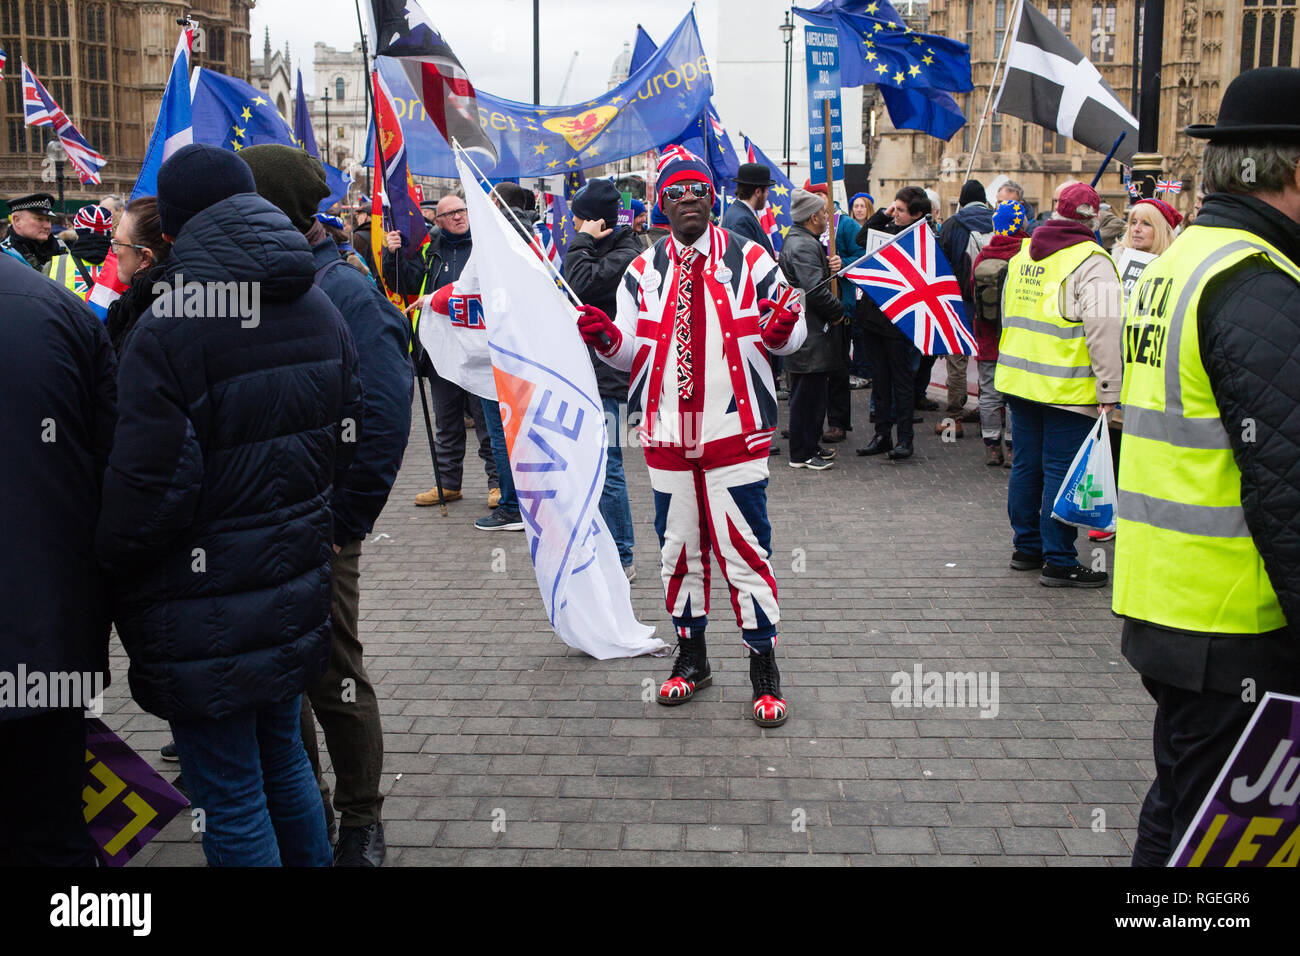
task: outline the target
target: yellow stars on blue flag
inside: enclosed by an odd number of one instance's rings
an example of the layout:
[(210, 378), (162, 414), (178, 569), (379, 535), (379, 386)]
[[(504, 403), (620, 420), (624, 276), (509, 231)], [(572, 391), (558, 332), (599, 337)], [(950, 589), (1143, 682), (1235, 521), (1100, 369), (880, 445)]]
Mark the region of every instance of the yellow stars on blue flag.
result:
[(252, 119), (252, 115), (250, 110), (247, 106), (242, 109), (241, 118), (246, 122)]
[(881, 75), (888, 73), (888, 68), (883, 64), (878, 64), (875, 68), (876, 72)]
[(785, 197), (789, 192), (788, 188), (779, 183), (774, 185), (771, 190), (773, 194)]
[(534, 146), (534, 154), (539, 155), (544, 154), (548, 148), (547, 144), (543, 143), (539, 143)]
[(914, 64), (909, 67), (908, 72), (910, 76), (914, 77), (918, 76), (921, 72), (921, 68), (915, 64)]
[(903, 84), (904, 79), (904, 75), (901, 71), (894, 74), (894, 81), (899, 85)]

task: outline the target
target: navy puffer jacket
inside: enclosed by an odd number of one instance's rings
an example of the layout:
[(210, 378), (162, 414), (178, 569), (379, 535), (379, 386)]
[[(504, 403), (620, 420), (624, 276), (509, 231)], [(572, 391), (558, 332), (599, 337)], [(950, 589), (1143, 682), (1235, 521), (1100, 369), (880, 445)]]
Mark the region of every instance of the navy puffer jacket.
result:
[(331, 494), (348, 467), (360, 435), (362, 400), (357, 354), (345, 323), (326, 295), (313, 285), (316, 263), (305, 238), (277, 208), (251, 192), (215, 204), (185, 224), (164, 270), (188, 283), (254, 283), (259, 297), (256, 316), (229, 315), (176, 316), (176, 296), (162, 294), (127, 337), (119, 374), (119, 417), (105, 481), (96, 550), (115, 573), (115, 621), (130, 660), (129, 680), (134, 698), (144, 709), (168, 720), (218, 719), (292, 698), (324, 672), (330, 627)]

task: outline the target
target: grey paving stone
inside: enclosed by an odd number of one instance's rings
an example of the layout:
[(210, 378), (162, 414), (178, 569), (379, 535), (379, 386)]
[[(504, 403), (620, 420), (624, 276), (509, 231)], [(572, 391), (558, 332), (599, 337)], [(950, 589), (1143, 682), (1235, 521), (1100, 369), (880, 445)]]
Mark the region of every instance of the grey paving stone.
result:
[[(817, 476), (773, 466), (768, 490), (775, 572), (783, 603), (779, 657), (793, 716), (784, 728), (762, 731), (746, 717), (750, 691), (724, 581), (712, 576), (714, 686), (684, 707), (667, 709), (641, 699), (642, 680), (658, 685), (672, 664), (657, 658), (596, 662), (564, 646), (547, 625), (522, 534), (487, 542), (471, 525), (485, 511), (486, 479), (473, 454), (464, 466), (465, 500), (451, 504), (447, 518), (410, 502), (433, 483), (419, 408), (415, 408), (410, 451), (361, 561), (361, 633), (385, 728), (386, 827), (393, 865), (999, 865), (1124, 865), (1150, 775), (1151, 700), (1119, 652), (1120, 626), (1110, 613), (1111, 589), (1059, 594), (1007, 569), (1006, 469), (986, 469), (979, 441), (939, 442), (928, 414), (908, 468), (842, 453), (836, 468)], [(892, 674), (917, 666), (933, 671), (998, 671), (1000, 715), (983, 720), (973, 708), (899, 708), (891, 704)], [(648, 478), (640, 448), (624, 449), (640, 576), (630, 589), (636, 614), (667, 637)], [(169, 729), (129, 700), (125, 653), (114, 638), (104, 720), (168, 775), (176, 771), (155, 761)], [(165, 828), (134, 865), (204, 865), (201, 847), (182, 819)], [(866, 391), (852, 393), (859, 433), (866, 425)], [(953, 506), (960, 520), (935, 521), (933, 501)], [(1106, 833), (1090, 830), (1092, 808), (1106, 809)], [(791, 570), (795, 547), (805, 548), (806, 572)], [(505, 810), (505, 832), (490, 828), (493, 808)], [(506, 572), (492, 571), (495, 547), (504, 548)], [(796, 807), (806, 816), (806, 830), (790, 830)]]

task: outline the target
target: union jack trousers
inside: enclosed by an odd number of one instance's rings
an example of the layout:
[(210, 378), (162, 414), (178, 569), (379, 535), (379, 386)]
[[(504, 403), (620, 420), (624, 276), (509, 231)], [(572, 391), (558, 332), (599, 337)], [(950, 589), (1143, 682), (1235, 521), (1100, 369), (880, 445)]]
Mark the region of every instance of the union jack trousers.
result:
[(667, 608), (679, 635), (707, 625), (710, 583), (710, 552), (715, 556), (729, 588), (732, 607), (745, 644), (753, 651), (764, 652), (774, 647), (779, 616), (776, 585), (771, 562), (771, 530), (766, 507), (768, 468), (766, 457), (719, 467), (702, 467), (698, 460), (683, 456), (677, 467), (649, 467), (649, 473), (655, 501), (655, 525), (661, 548), (661, 576), (664, 584)]

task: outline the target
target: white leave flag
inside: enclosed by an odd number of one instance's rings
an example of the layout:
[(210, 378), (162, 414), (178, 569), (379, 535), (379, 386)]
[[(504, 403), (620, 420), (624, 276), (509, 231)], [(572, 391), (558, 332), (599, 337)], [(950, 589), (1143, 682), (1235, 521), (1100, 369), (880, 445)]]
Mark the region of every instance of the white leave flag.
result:
[(494, 401), (497, 397), (489, 348), (487, 326), (475, 261), (475, 252), (470, 257), (456, 282), (434, 291), (422, 308), (418, 325), (419, 339), (441, 377), (458, 385), (474, 395)]
[(663, 651), (667, 646), (654, 636), (654, 629), (637, 621), (630, 602), (630, 590), (612, 538), (599, 511), (608, 451), (604, 413), (588, 352), (577, 331), (576, 315), (540, 258), (495, 207), (461, 157), (456, 156), (473, 230), (475, 260), (511, 467), (540, 592), (553, 629), (567, 644), (601, 660)]

